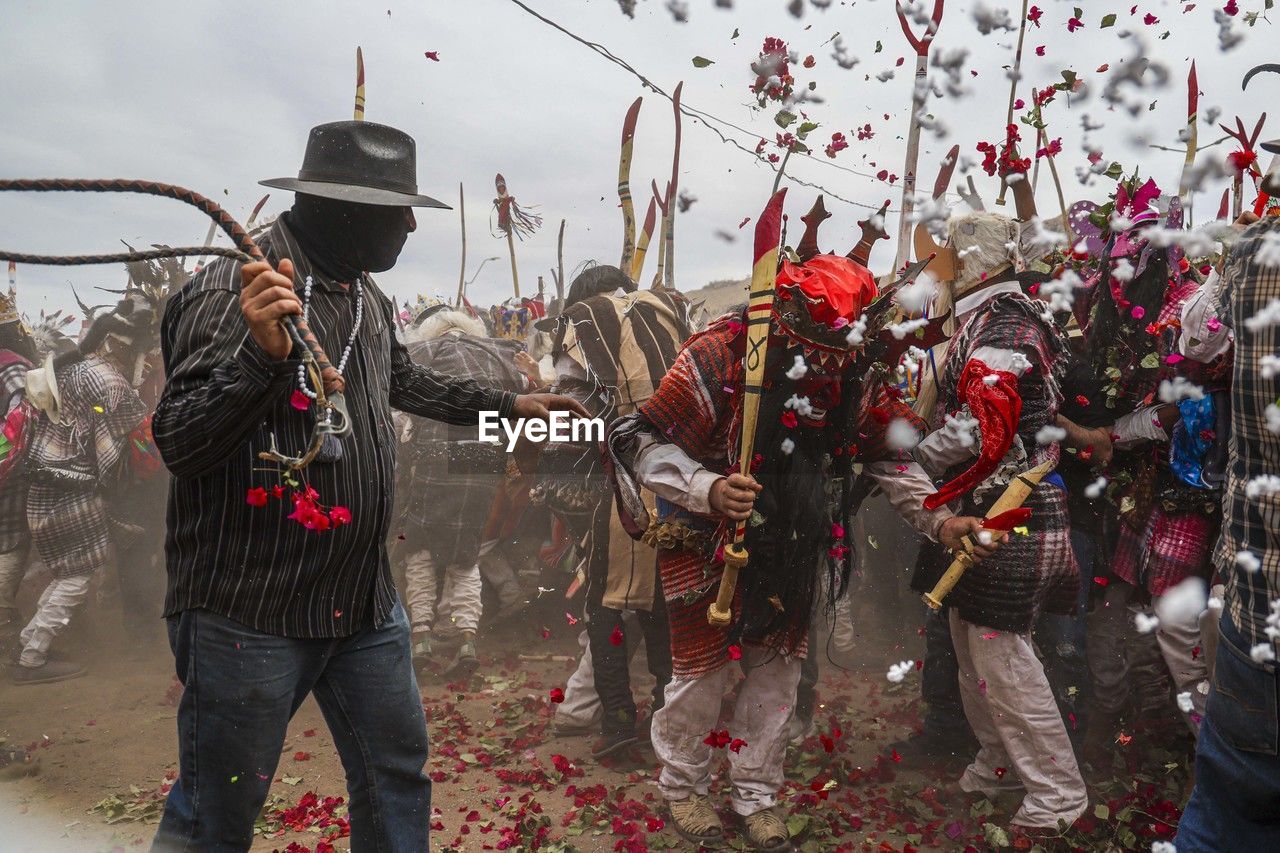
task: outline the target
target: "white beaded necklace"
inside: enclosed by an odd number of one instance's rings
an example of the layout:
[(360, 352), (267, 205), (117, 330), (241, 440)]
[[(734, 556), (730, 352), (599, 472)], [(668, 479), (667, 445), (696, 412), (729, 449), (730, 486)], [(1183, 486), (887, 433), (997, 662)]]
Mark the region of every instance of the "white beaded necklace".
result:
[[(342, 377), (349, 359), (361, 325), (363, 316), (363, 293), (361, 280), (357, 278), (355, 282), (355, 318), (350, 335), (336, 368), (337, 373)], [(309, 387), (305, 364), (300, 364), (297, 371), (298, 385), (302, 393), (312, 400), (317, 399), (318, 393)], [(313, 283), (313, 278), (309, 275), (305, 278), (303, 305), (303, 321), (309, 323), (309, 314)], [(329, 423), (331, 415), (327, 409), (324, 415), (324, 422)]]

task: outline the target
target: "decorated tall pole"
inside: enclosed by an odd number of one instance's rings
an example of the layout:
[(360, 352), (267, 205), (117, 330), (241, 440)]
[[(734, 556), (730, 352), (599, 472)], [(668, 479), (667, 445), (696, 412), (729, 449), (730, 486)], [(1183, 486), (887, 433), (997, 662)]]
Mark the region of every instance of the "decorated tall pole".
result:
[(497, 196), (494, 201), (494, 207), (497, 218), (497, 226), (501, 236), (505, 236), (509, 252), (515, 298), (520, 299), (520, 292), (515, 251), (515, 239), (518, 235), (522, 241), (526, 236), (532, 235), (542, 224), (542, 217), (520, 207), (515, 198), (509, 194), (505, 178), (499, 172), (495, 177), (495, 185)]
[(896, 4), (897, 15), (904, 34), (916, 54), (916, 67), (913, 86), (902, 190), (902, 201), (898, 229), (898, 243), (894, 266), (895, 270), (904, 266), (909, 258), (911, 215), (914, 209), (915, 180), (919, 154), (920, 123), (919, 114), (927, 94), (926, 77), (929, 51), (943, 15), (944, 0), (934, 0), (934, 7), (930, 22), (922, 36), (917, 37), (910, 28), (905, 10), (900, 0)]
[(364, 120), (365, 110), (365, 73), (361, 47), (357, 46), (356, 59), (356, 87), (354, 107), (354, 120), (359, 121)]
[[(1013, 115), (1017, 86), (1020, 79), (1020, 69), (1028, 15), (1028, 0), (1023, 0), (1022, 5), (1019, 32), (1015, 53), (1014, 62), (1010, 74), (1011, 80), (1005, 128), (1013, 124)], [(1002, 175), (1000, 189), (996, 201), (997, 205), (1004, 206), (1008, 187), (1008, 183), (1006, 177)]]
[(1188, 77), (1188, 116), (1186, 124), (1186, 149), (1183, 168), (1180, 179), (1178, 194), (1187, 212), (1189, 225), (1191, 219), (1193, 194), (1191, 184), (1192, 170), (1198, 147), (1198, 82), (1195, 62), (1193, 59)]
[(656, 225), (657, 210), (658, 204), (656, 198), (650, 198), (644, 224), (639, 235), (629, 270), (630, 279), (638, 283), (643, 269), (645, 257)]
[[(785, 187), (772, 196), (756, 223), (754, 246), (754, 260), (746, 319), (746, 347), (743, 359), (744, 375), (740, 437), (739, 472), (750, 473), (754, 449), (754, 440), (763, 385), (772, 310), (775, 295), (782, 221), (782, 210), (786, 192)], [(735, 523), (731, 537), (724, 547), (724, 566), (715, 601), (709, 606), (708, 621), (713, 627), (726, 628), (732, 623), (732, 605), (739, 571), (747, 564), (749, 556), (745, 543), (746, 520)]]
[(666, 196), (659, 194), (656, 181), (651, 181), (651, 187), (658, 210), (662, 217), (658, 230), (659, 234), (657, 264), (654, 278), (651, 285), (651, 289), (658, 289), (664, 286), (666, 271), (668, 243), (666, 237), (668, 219), (674, 213), (671, 209), (671, 187), (668, 183)]
[(459, 182), (459, 207), (461, 238), (461, 253), (458, 295), (455, 303), (455, 307), (461, 308), (465, 292), (465, 281), (467, 246), (465, 218), (465, 204), (463, 184)]
[(625, 117), (622, 133), (618, 185), (618, 191), (623, 217), (623, 247), (619, 268), (625, 272), (630, 269), (635, 247), (635, 220), (634, 207), (630, 187), (630, 174), (634, 143), (634, 137), (643, 98), (639, 96), (632, 104)]
[(667, 188), (666, 208), (664, 212), (664, 229), (663, 242), (665, 249), (665, 271), (664, 286), (669, 290), (675, 290), (674, 272), (675, 266), (674, 243), (674, 224), (677, 205), (679, 163), (681, 144), (682, 114), (680, 105), (683, 81), (675, 87), (672, 99), (674, 112), (675, 132), (672, 173)]

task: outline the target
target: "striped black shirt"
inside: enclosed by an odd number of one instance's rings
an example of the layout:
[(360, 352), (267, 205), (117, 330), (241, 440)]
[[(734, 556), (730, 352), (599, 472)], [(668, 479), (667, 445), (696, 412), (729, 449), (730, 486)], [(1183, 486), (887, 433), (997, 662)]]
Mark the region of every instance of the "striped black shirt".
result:
[[(224, 258), (213, 261), (169, 301), (162, 324), (162, 347), (167, 382), (152, 424), (157, 445), (173, 476), (168, 505), (166, 552), (168, 575), (165, 616), (194, 608), (207, 609), (269, 634), (303, 638), (342, 637), (383, 622), (397, 601), (385, 547), (392, 511), (396, 443), (391, 408), (455, 424), (474, 424), (481, 409), (508, 415), (516, 395), (441, 376), (415, 363), (394, 336), (393, 304), (366, 275), (363, 320), (343, 374), (352, 430), (343, 440), (343, 457), (336, 463), (314, 462), (301, 473), (326, 505), (347, 506), (352, 516), (351, 524), (323, 532), (310, 531), (286, 517), (293, 509), (287, 495), (260, 508), (246, 503), (249, 489), (280, 484), (280, 473), (257, 455), (270, 447), (273, 433), (282, 452), (295, 455), (306, 447), (313, 425), (313, 412), (296, 410), (289, 401), (297, 381), (298, 360), (274, 361), (252, 340), (239, 307), (240, 263)], [(311, 275), (310, 325), (336, 365), (352, 332), (355, 292), (327, 278), (308, 262), (282, 219), (257, 240), (273, 265), (285, 257), (294, 261), (297, 291)]]

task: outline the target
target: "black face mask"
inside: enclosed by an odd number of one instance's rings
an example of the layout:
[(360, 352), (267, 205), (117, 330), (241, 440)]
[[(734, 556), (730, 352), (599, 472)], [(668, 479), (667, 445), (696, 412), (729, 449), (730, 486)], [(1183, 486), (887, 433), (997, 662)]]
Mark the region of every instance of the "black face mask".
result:
[(405, 207), (361, 204), (322, 198), (298, 193), (292, 208), (287, 214), (287, 223), (313, 263), (325, 274), (340, 281), (351, 281), (364, 272), (384, 272), (394, 266), (410, 232), (409, 213)]

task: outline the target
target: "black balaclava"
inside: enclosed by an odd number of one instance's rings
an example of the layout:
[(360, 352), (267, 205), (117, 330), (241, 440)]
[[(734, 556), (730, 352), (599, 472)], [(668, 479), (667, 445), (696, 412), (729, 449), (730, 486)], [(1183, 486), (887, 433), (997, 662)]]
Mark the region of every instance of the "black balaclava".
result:
[(291, 210), (286, 213), (286, 222), (306, 253), (308, 259), (326, 275), (339, 281), (351, 282), (364, 272), (382, 272), (393, 268), (410, 232), (408, 211), (405, 207), (362, 204), (297, 193)]

